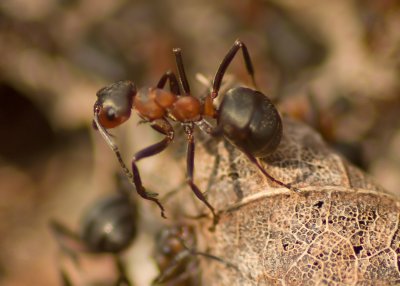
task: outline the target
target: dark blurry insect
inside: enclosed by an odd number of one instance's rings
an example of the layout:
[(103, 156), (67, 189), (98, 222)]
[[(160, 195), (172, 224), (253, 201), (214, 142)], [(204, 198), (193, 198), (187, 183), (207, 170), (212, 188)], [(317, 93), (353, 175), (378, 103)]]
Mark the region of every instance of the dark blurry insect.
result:
[(195, 248), (196, 244), (196, 236), (192, 227), (185, 225), (179, 225), (163, 229), (157, 236), (156, 241), (156, 247), (154, 255), (155, 260), (160, 272), (159, 276), (154, 279), (153, 285), (200, 285), (200, 279), (198, 271), (199, 262), (196, 256), (192, 255), (191, 250)]
[[(78, 262), (78, 258), (77, 254), (82, 252), (95, 253), (106, 253), (114, 255), (117, 268), (119, 272), (119, 276), (115, 284), (120, 286), (125, 285), (132, 285), (126, 274), (124, 263), (120, 259), (119, 254), (130, 246), (136, 236), (137, 230), (136, 222), (137, 220), (137, 208), (134, 202), (130, 198), (125, 186), (120, 186), (119, 192), (108, 196), (97, 201), (90, 207), (82, 218), (80, 232), (76, 233), (60, 223), (56, 221), (51, 222), (51, 229), (63, 253), (69, 256), (76, 262)], [(72, 285), (68, 276), (65, 271), (61, 269), (62, 278), (64, 285)]]
[[(242, 49), (245, 65), (255, 87), (255, 83), (253, 66), (246, 45), (237, 39), (224, 58), (215, 75), (211, 93), (206, 96), (203, 102), (191, 95), (190, 87), (185, 72), (180, 48), (174, 50), (179, 75), (178, 80), (175, 74), (169, 71), (162, 76), (156, 87), (137, 89), (132, 81), (119, 81), (103, 88), (97, 92), (97, 100), (94, 105), (94, 120), (95, 126), (115, 153), (121, 165), (128, 177), (132, 179), (139, 195), (146, 199), (154, 201), (160, 207), (162, 216), (165, 217), (163, 207), (154, 194), (148, 193), (143, 186), (136, 163), (142, 159), (162, 152), (174, 138), (174, 130), (169, 120), (179, 122), (183, 128), (187, 138), (187, 182), (196, 196), (211, 210), (214, 218), (214, 225), (218, 222), (218, 217), (214, 209), (208, 202), (203, 194), (193, 181), (195, 144), (193, 131), (196, 125), (201, 129), (213, 136), (222, 135), (243, 152), (258, 168), (266, 177), (277, 184), (295, 191), (298, 190), (274, 178), (266, 172), (257, 159), (273, 152), (279, 145), (282, 135), (282, 124), (280, 116), (272, 102), (262, 93), (253, 89), (242, 87), (236, 87), (231, 89), (223, 96), (221, 104), (217, 109), (212, 102), (217, 98), (225, 72), (239, 50)], [(144, 121), (149, 122), (151, 127), (165, 136), (163, 140), (136, 153), (131, 162), (133, 176), (122, 160), (117, 146), (112, 140), (106, 129), (115, 127), (126, 121), (130, 116), (132, 107)], [(215, 118), (218, 124), (215, 128), (205, 120), (205, 117)], [(169, 80), (170, 92), (163, 90)]]
[(165, 228), (157, 235), (156, 242), (156, 247), (154, 255), (154, 258), (159, 269), (160, 273), (153, 281), (153, 285), (178, 286), (197, 286), (201, 285), (199, 262), (199, 257), (203, 257), (206, 259), (211, 259), (232, 268), (237, 269), (234, 265), (219, 258), (211, 254), (197, 251), (197, 242), (194, 228), (191, 226), (182, 224)]

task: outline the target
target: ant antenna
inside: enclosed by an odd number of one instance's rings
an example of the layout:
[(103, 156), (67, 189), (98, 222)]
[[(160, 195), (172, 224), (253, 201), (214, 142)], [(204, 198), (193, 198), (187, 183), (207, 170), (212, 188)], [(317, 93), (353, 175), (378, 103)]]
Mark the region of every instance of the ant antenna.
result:
[(98, 115), (99, 111), (97, 107), (94, 113), (94, 121), (98, 130), (103, 138), (106, 142), (107, 144), (112, 150), (116, 155), (119, 163), (121, 166), (126, 176), (129, 178), (132, 185), (135, 186), (133, 182), (132, 183), (133, 176), (129, 169), (128, 169), (123, 160), (120, 152), (118, 146), (114, 143), (109, 134), (101, 124), (100, 124)]
[(125, 174), (129, 179), (130, 183), (134, 186), (138, 194), (145, 199), (150, 200), (156, 203), (159, 207), (161, 211), (161, 217), (166, 218), (164, 211), (164, 207), (161, 204), (156, 198), (158, 194), (157, 193), (138, 190), (134, 181), (134, 176), (127, 167), (122, 158), (121, 154), (117, 145), (113, 141), (108, 133), (102, 125), (100, 124), (98, 115), (100, 106), (96, 106), (94, 114), (94, 121), (101, 135), (108, 145), (116, 155), (119, 163)]

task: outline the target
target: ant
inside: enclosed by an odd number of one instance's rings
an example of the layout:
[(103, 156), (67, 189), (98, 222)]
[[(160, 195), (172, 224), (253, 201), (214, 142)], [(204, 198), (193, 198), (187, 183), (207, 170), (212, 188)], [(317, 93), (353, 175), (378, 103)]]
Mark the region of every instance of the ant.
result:
[[(124, 264), (120, 258), (120, 253), (128, 248), (136, 237), (137, 231), (136, 221), (138, 216), (135, 202), (129, 198), (128, 187), (119, 182), (119, 193), (113, 194), (98, 200), (90, 207), (82, 218), (81, 223), (81, 231), (76, 233), (57, 221), (51, 221), (50, 227), (58, 243), (63, 254), (67, 255), (76, 263), (78, 263), (77, 253), (82, 252), (93, 253), (98, 254), (105, 253), (114, 255), (116, 267), (120, 273), (115, 285), (120, 286), (131, 286), (132, 284), (127, 276)], [(64, 285), (72, 285), (70, 279), (64, 270), (61, 268), (61, 277)]]
[(159, 232), (156, 237), (156, 247), (153, 256), (160, 272), (160, 273), (153, 281), (152, 285), (193, 285), (199, 277), (196, 276), (199, 267), (198, 262), (191, 254), (190, 250), (194, 248), (196, 244), (196, 239), (193, 227), (186, 225), (175, 225), (177, 226), (167, 227)]
[[(155, 202), (161, 210), (161, 214), (165, 219), (164, 208), (156, 197), (157, 194), (146, 192), (141, 180), (140, 174), (136, 164), (141, 159), (155, 155), (165, 150), (174, 138), (174, 129), (169, 120), (180, 123), (186, 135), (187, 142), (187, 181), (193, 192), (212, 212), (215, 226), (219, 219), (214, 209), (194, 182), (194, 158), (195, 152), (194, 127), (196, 126), (213, 136), (222, 136), (242, 151), (250, 160), (268, 179), (281, 186), (297, 192), (299, 190), (274, 178), (265, 170), (257, 159), (264, 157), (276, 150), (281, 140), (282, 134), (282, 120), (277, 110), (270, 99), (256, 89), (253, 65), (246, 45), (237, 39), (222, 61), (215, 75), (211, 91), (202, 102), (192, 95), (183, 64), (181, 49), (177, 48), (173, 49), (179, 75), (178, 79), (173, 72), (167, 71), (160, 79), (156, 87), (144, 88), (137, 90), (135, 84), (130, 81), (120, 81), (109, 85), (97, 91), (97, 100), (94, 105), (94, 125), (100, 132), (107, 143), (115, 153), (124, 172), (132, 181), (139, 195), (143, 198)], [(165, 136), (163, 140), (136, 153), (133, 157), (131, 163), (132, 174), (123, 161), (117, 146), (112, 140), (106, 129), (117, 127), (130, 118), (132, 108), (136, 110), (139, 116), (144, 122), (148, 122), (152, 128)], [(251, 78), (255, 89), (243, 87), (235, 87), (226, 92), (218, 108), (214, 106), (214, 101), (218, 96), (222, 81), (227, 69), (241, 48), (247, 71)], [(208, 117), (217, 120), (217, 127), (213, 126), (204, 119)], [(163, 90), (169, 80), (170, 91)]]
[(184, 285), (201, 285), (199, 272), (200, 268), (198, 256), (202, 256), (224, 264), (228, 267), (231, 267), (238, 271), (240, 270), (234, 265), (218, 257), (211, 254), (197, 251), (196, 246), (197, 242), (194, 229), (191, 225), (179, 224), (161, 230), (156, 237), (156, 246), (154, 256), (154, 258), (160, 273), (153, 281), (152, 285), (169, 285), (173, 286)]

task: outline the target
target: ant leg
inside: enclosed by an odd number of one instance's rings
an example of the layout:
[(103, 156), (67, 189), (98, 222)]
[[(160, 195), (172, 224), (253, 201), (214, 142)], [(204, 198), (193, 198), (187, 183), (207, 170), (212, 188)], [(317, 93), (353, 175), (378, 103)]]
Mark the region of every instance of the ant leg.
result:
[(77, 252), (83, 252), (87, 251), (86, 246), (82, 242), (78, 234), (69, 229), (65, 226), (57, 221), (52, 220), (49, 227), (53, 234), (56, 240), (59, 245), (62, 252), (72, 258), (73, 261), (77, 262)]
[[(298, 189), (282, 182), (274, 178), (269, 174), (266, 171), (261, 165), (255, 157), (249, 153), (242, 150), (241, 150), (250, 160), (251, 162), (255, 164), (260, 171), (269, 179), (274, 182), (284, 187), (294, 191), (296, 192), (300, 192)], [(196, 124), (200, 129), (214, 137), (218, 137), (221, 136), (221, 129), (217, 127), (219, 126), (213, 128), (207, 121), (203, 120), (201, 121), (196, 123)]]
[(115, 284), (117, 286), (132, 286), (132, 284), (130, 280), (127, 275), (126, 268), (124, 263), (118, 255), (115, 255), (115, 263), (119, 273), (119, 275), (118, 279)]
[(154, 197), (158, 195), (157, 194), (146, 192), (143, 187), (141, 183), (140, 177), (138, 171), (134, 174), (129, 170), (122, 158), (121, 154), (117, 145), (113, 141), (110, 135), (104, 127), (100, 124), (99, 119), (99, 106), (95, 106), (94, 119), (95, 124), (98, 130), (108, 145), (112, 150), (115, 154), (122, 169), (126, 176), (129, 178), (130, 182), (135, 188), (138, 194), (143, 198), (155, 202), (159, 207), (161, 211), (161, 215), (165, 218), (164, 209), (159, 200)]
[[(62, 255), (66, 255), (67, 257), (71, 259), (74, 264), (79, 267), (79, 262), (77, 253), (80, 252), (87, 251), (87, 249), (81, 241), (78, 235), (60, 223), (56, 221), (50, 221), (50, 228), (59, 246)], [(72, 286), (73, 284), (67, 272), (61, 264), (60, 262), (59, 269), (59, 273), (61, 281), (63, 286)]]
[(279, 185), (283, 187), (298, 193), (300, 192), (300, 190), (296, 188), (291, 186), (290, 184), (286, 184), (276, 179), (267, 172), (258, 161), (254, 156), (249, 153), (242, 150), (243, 153), (249, 158), (251, 162), (255, 164), (257, 167), (263, 174), (265, 176), (270, 180)]
[(162, 217), (166, 218), (164, 213), (164, 209), (162, 205), (158, 200), (153, 197), (149, 197), (142, 183), (139, 171), (136, 164), (141, 159), (155, 155), (165, 150), (174, 137), (174, 130), (170, 124), (166, 119), (151, 122), (151, 127), (155, 130), (161, 133), (166, 136), (163, 140), (155, 144), (151, 145), (136, 153), (133, 157), (131, 163), (132, 170), (133, 176), (133, 180), (139, 195), (146, 199), (152, 200), (156, 202), (160, 208)]
[(183, 62), (181, 51), (181, 49), (179, 48), (174, 48), (173, 51), (174, 55), (175, 55), (177, 67), (178, 69), (180, 82), (186, 95), (189, 95), (190, 93), (190, 88), (186, 75), (184, 67)]
[[(282, 182), (276, 179), (266, 172), (266, 171), (261, 165), (255, 157), (249, 153), (244, 151), (245, 150), (241, 150), (250, 160), (253, 164), (254, 163), (257, 167), (263, 174), (265, 176), (272, 181), (276, 183), (281, 186), (298, 193), (300, 190), (296, 188)], [(218, 126), (216, 127), (212, 127), (207, 121), (203, 120), (196, 122), (196, 124), (200, 129), (214, 137), (218, 137), (221, 136), (221, 130)]]
[(70, 279), (68, 275), (64, 269), (61, 269), (60, 271), (60, 275), (62, 283), (63, 286), (73, 286), (73, 284)]
[(195, 144), (194, 143), (193, 128), (188, 126), (185, 126), (185, 132), (187, 135), (188, 144), (187, 155), (187, 182), (198, 199), (200, 199), (211, 211), (213, 215), (213, 228), (218, 222), (219, 218), (214, 209), (209, 203), (206, 199), (203, 194), (193, 181), (194, 165)]
[(157, 88), (162, 89), (164, 88), (167, 82), (167, 80), (169, 80), (170, 90), (173, 94), (178, 95), (180, 94), (179, 84), (177, 79), (175, 75), (172, 71), (167, 71), (167, 72), (163, 74), (163, 75), (160, 79), (157, 85)]
[[(266, 171), (261, 165), (255, 157), (249, 153), (242, 150), (241, 150), (250, 160), (251, 162), (255, 164), (260, 171), (269, 179), (274, 182), (284, 187), (294, 191), (297, 192), (301, 192), (298, 189), (282, 182), (274, 178), (269, 174)], [(221, 131), (218, 127), (218, 126), (213, 128), (207, 121), (203, 120), (196, 123), (196, 125), (204, 131), (214, 137), (222, 136), (220, 135)]]
[(252, 80), (252, 84), (256, 87), (253, 65), (247, 48), (245, 44), (241, 40), (236, 40), (233, 46), (228, 52), (222, 61), (217, 71), (213, 81), (213, 87), (211, 95), (211, 98), (214, 99), (218, 96), (218, 93), (220, 89), (223, 77), (228, 67), (231, 63), (236, 54), (239, 49), (242, 49), (242, 52), (246, 68)]
[[(199, 267), (198, 263), (190, 262), (188, 266), (186, 266), (185, 271), (177, 275), (176, 277), (177, 267), (181, 266), (180, 263), (185, 263), (185, 259), (186, 260), (191, 258), (188, 258), (189, 253), (184, 255), (183, 254), (179, 255), (178, 259), (174, 259), (171, 265), (164, 270), (154, 279), (151, 285), (153, 286), (166, 285), (186, 285), (194, 283), (192, 276), (193, 276), (199, 273)], [(201, 285), (197, 283), (193, 285)]]

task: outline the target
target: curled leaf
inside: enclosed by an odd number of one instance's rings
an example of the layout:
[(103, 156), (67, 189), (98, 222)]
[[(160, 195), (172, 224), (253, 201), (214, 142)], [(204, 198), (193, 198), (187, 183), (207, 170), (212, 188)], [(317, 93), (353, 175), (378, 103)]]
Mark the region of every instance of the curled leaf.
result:
[(214, 233), (207, 229), (210, 224), (199, 223), (199, 238), (210, 253), (236, 266), (240, 270), (212, 261), (202, 261), (202, 272), (204, 285), (349, 285), (387, 285), (400, 283), (400, 257), (399, 204), (398, 200), (387, 193), (363, 173), (325, 145), (320, 136), (308, 127), (290, 119), (284, 118), (284, 137), (277, 151), (262, 160), (267, 171), (277, 179), (301, 189), (301, 193), (297, 194), (287, 189), (278, 188), (266, 180), (254, 166), (237, 150), (227, 142), (219, 142), (213, 150), (199, 146), (197, 154), (196, 176), (202, 189), (207, 189), (208, 200), (221, 212), (221, 219)]

